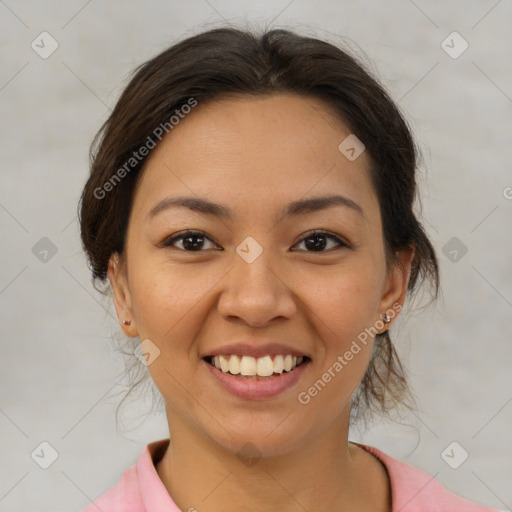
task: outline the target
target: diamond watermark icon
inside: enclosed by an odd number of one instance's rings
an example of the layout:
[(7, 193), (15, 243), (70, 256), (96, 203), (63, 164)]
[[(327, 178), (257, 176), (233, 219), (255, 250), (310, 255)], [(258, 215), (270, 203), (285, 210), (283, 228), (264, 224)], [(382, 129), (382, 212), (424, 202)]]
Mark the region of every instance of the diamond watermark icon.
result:
[(157, 359), (160, 355), (160, 349), (149, 339), (145, 339), (138, 345), (134, 351), (134, 355), (146, 366), (148, 366)]
[(47, 59), (56, 51), (59, 46), (58, 42), (57, 42), (48, 32), (44, 31), (34, 39), (31, 44), (32, 49), (43, 59)]
[(457, 32), (453, 30), (441, 43), (441, 48), (453, 59), (457, 59), (468, 49), (469, 45), (467, 41)]
[(43, 441), (31, 452), (31, 457), (42, 469), (46, 469), (50, 467), (57, 459), (59, 455), (57, 451), (47, 442)]
[(32, 253), (43, 263), (47, 263), (57, 252), (57, 247), (50, 239), (46, 237), (42, 237), (32, 248)]
[(449, 260), (453, 263), (458, 263), (465, 255), (468, 251), (467, 247), (459, 238), (454, 236), (443, 246), (442, 251)]
[(251, 263), (255, 261), (263, 251), (263, 249), (259, 243), (252, 237), (248, 236), (237, 246), (236, 251), (242, 259), (248, 263)]
[(339, 144), (338, 148), (341, 153), (350, 161), (354, 161), (363, 153), (365, 149), (365, 145), (361, 142), (355, 134), (350, 134)]
[(469, 455), (467, 451), (457, 442), (453, 440), (441, 453), (441, 457), (452, 469), (456, 469), (462, 465), (465, 462)]
[(252, 443), (248, 442), (237, 452), (237, 456), (241, 461), (245, 465), (248, 467), (252, 467), (261, 459), (262, 455), (261, 451)]

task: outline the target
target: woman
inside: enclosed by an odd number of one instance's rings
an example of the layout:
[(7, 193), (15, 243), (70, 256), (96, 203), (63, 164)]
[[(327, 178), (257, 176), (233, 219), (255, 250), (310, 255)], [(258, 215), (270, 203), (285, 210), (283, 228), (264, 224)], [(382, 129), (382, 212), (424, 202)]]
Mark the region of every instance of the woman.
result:
[(349, 424), (376, 411), (385, 412), (412, 397), (388, 333), (408, 295), (428, 279), (438, 292), (438, 266), (434, 249), (414, 214), (416, 150), (406, 122), (381, 86), (351, 56), (326, 42), (278, 29), (257, 35), (227, 27), (209, 31), (179, 42), (139, 68), (97, 137), (90, 177), (81, 197), (80, 216), (83, 243), (95, 279), (110, 283), (121, 327), (128, 337), (140, 340), (138, 354), (165, 401), (171, 438), (149, 443), (135, 466), (128, 468), (118, 483), (84, 510), (89, 511), (317, 511), (338, 510), (388, 512), (454, 511), (490, 511), (454, 494), (420, 470), (391, 457), (376, 448), (348, 441)]

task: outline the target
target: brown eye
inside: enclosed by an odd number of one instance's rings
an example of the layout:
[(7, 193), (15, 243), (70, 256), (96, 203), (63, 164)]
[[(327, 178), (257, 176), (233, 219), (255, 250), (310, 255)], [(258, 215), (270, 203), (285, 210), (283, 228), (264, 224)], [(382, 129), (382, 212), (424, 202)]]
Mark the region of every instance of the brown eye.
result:
[[(328, 244), (327, 240), (333, 240), (336, 242), (336, 246), (340, 247), (350, 248), (349, 245), (342, 240), (337, 236), (326, 231), (315, 230), (303, 237), (299, 244), (304, 243), (306, 248), (310, 252), (327, 252), (324, 250)], [(327, 248), (331, 249), (332, 247)]]
[(205, 241), (209, 241), (213, 243), (211, 239), (203, 232), (197, 231), (187, 231), (177, 236), (173, 236), (165, 240), (161, 245), (164, 247), (175, 247), (176, 242), (181, 242), (182, 247), (177, 247), (178, 249), (183, 250), (187, 252), (199, 252), (204, 249)]

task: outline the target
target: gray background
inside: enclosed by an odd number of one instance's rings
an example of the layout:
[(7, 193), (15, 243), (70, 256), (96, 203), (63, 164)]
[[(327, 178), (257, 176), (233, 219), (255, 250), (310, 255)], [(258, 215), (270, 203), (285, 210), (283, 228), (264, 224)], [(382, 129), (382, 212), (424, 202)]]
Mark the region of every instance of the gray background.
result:
[[(147, 415), (151, 402), (137, 401), (124, 411), (124, 430), (116, 430), (115, 409), (124, 393), (121, 362), (110, 339), (119, 329), (113, 308), (92, 287), (79, 240), (76, 212), (78, 198), (88, 173), (88, 145), (126, 83), (129, 71), (175, 41), (226, 22), (288, 28), (350, 46), (359, 55), (367, 54), (372, 66), (407, 116), (424, 154), (421, 170), (422, 218), (438, 252), (441, 264), (442, 294), (437, 304), (399, 320), (393, 330), (398, 349), (406, 363), (421, 410), (392, 421), (379, 421), (367, 432), (352, 431), (351, 440), (368, 443), (431, 474), (449, 489), (476, 502), (511, 511), (512, 327), (512, 174), (510, 170), (512, 139), (512, 6), (510, 0), (460, 1), (259, 1), (209, 0), (132, 2), (0, 0), (1, 67), (0, 71), (1, 147), (0, 223), (2, 231), (2, 256), (0, 268), (0, 327), (2, 335), (0, 398), (0, 511), (78, 511), (116, 482), (148, 442), (168, 436), (164, 415)], [(30, 456), (43, 440), (59, 453), (57, 460), (44, 471)], [(458, 469), (452, 469), (440, 455), (455, 440), (470, 456)], [(460, 33), (470, 47), (456, 59), (447, 54), (441, 44), (454, 30)], [(60, 45), (53, 54), (44, 60), (30, 46), (46, 30)], [(58, 250), (45, 256), (38, 242), (46, 236)], [(447, 40), (456, 52), (461, 42)]]

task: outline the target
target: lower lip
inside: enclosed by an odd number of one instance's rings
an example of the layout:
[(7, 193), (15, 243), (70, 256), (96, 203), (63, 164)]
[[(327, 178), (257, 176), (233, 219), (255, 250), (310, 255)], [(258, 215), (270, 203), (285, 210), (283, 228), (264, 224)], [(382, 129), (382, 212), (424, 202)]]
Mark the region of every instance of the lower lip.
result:
[(292, 371), (281, 374), (270, 379), (260, 380), (248, 380), (231, 375), (223, 372), (204, 360), (201, 360), (207, 367), (212, 376), (218, 381), (221, 386), (234, 395), (240, 398), (254, 400), (268, 399), (275, 397), (294, 386), (310, 364), (309, 360), (297, 367)]

